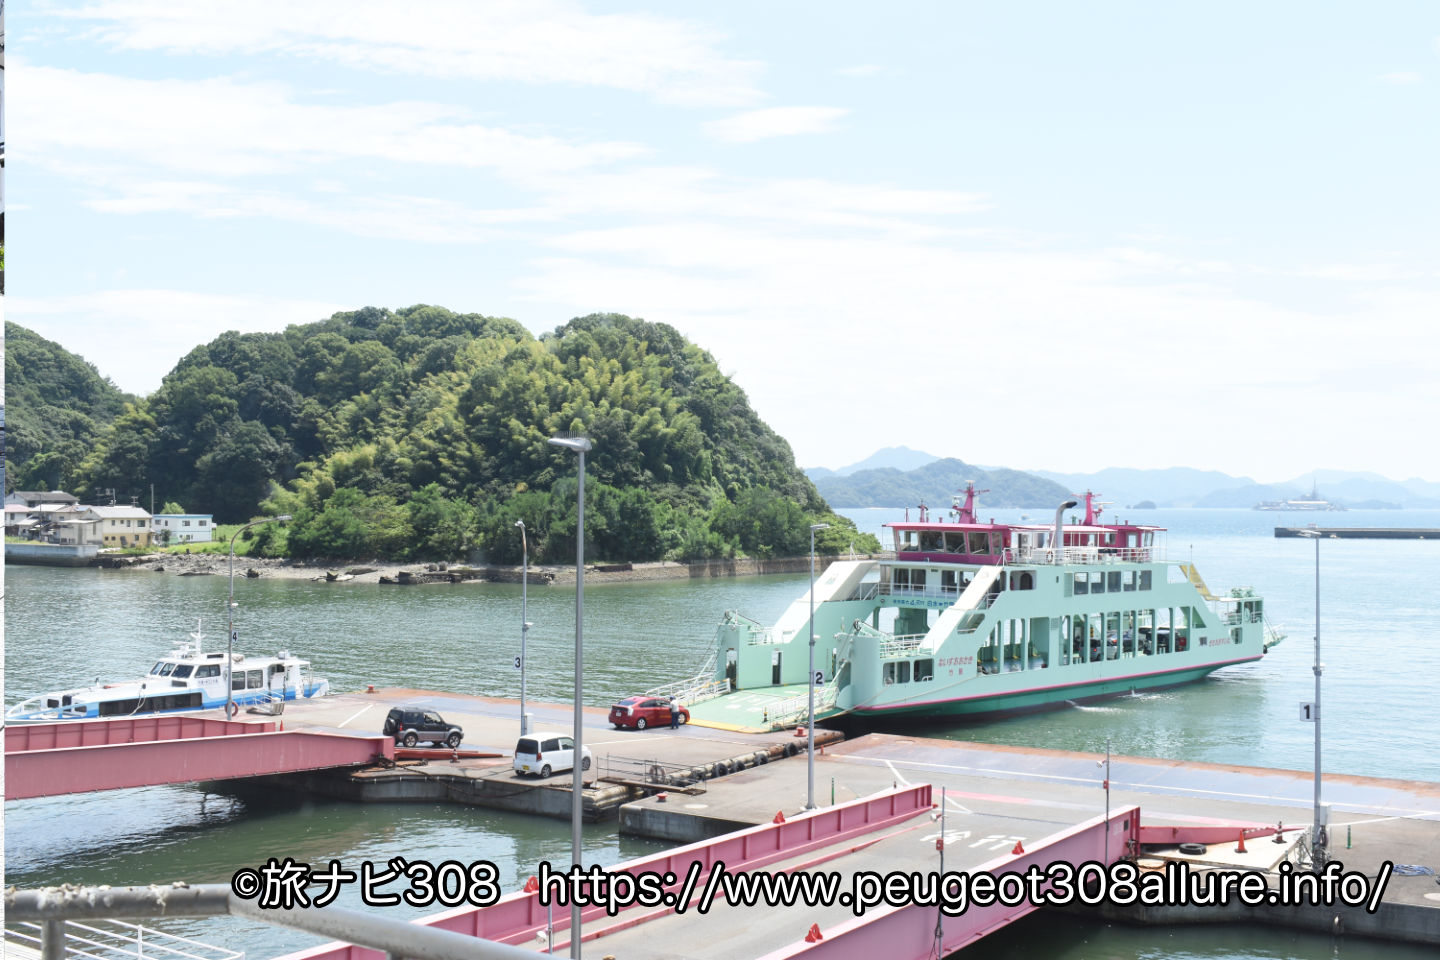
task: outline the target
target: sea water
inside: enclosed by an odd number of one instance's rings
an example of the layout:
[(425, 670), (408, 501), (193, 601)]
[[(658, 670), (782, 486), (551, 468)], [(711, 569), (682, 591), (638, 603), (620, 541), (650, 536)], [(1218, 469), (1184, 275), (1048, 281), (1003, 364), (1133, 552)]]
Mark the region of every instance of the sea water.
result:
[[(506, 890), (518, 888), (542, 860), (569, 862), (569, 825), (560, 821), (440, 804), (358, 804), (188, 785), (14, 802), (6, 805), (6, 883), (25, 888), (60, 883), (227, 882), (234, 870), (273, 858), (312, 862), (428, 858), (494, 861)], [(1167, 691), (998, 720), (908, 729), (924, 735), (1100, 752), (1108, 740), (1114, 753), (1307, 770), (1313, 762), (1313, 726), (1299, 721), (1298, 704), (1314, 699), (1315, 547), (1310, 541), (1274, 539), (1275, 525), (1440, 526), (1440, 511), (1386, 511), (1296, 515), (1230, 510), (1121, 511), (1123, 519), (1166, 526), (1169, 559), (1194, 561), (1214, 592), (1250, 585), (1266, 598), (1267, 614), (1289, 637), (1260, 663), (1225, 669), (1206, 681)], [(1320, 542), (1320, 619), (1324, 672), (1324, 767), (1331, 772), (1440, 782), (1440, 714), (1430, 702), (1440, 657), (1428, 636), (1440, 595), (1440, 542), (1327, 540)], [(238, 651), (272, 652), (283, 647), (310, 659), (336, 690), (356, 690), (368, 683), (517, 698), (520, 588), (510, 585), (400, 587), (261, 579), (236, 582)], [(6, 572), (6, 700), (9, 704), (44, 690), (142, 674), (201, 621), (211, 644), (224, 642), (227, 579), (140, 572), (10, 566)], [(698, 669), (713, 642), (715, 625), (727, 609), (769, 623), (807, 587), (805, 575), (586, 586), (586, 702), (597, 706)], [(1242, 960), (1253, 958), (1420, 957), (1408, 948), (1250, 928), (1136, 928), (1049, 917), (1021, 925), (964, 955), (992, 959), (1021, 954), (1079, 960), (1178, 957)], [(531, 699), (565, 703), (572, 697), (574, 589), (531, 587), (527, 694)], [(265, 958), (319, 941), (264, 924), (222, 919), (162, 923), (165, 928)], [(613, 823), (585, 826), (586, 858), (603, 864), (639, 856), (661, 845), (617, 837)], [(846, 510), (866, 530), (903, 516), (903, 511)], [(981, 510), (986, 519), (1018, 520), (1021, 512)], [(394, 906), (385, 915), (407, 918), (430, 911)], [(363, 907), (349, 889), (340, 904)]]

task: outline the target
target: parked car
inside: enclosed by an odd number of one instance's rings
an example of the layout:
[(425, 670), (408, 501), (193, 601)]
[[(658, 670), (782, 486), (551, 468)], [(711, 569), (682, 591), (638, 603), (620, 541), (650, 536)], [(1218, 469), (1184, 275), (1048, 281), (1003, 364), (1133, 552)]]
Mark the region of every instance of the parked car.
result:
[[(515, 749), (513, 767), (516, 774), (536, 774), (542, 777), (548, 777), (555, 773), (572, 770), (574, 763), (574, 741), (572, 737), (557, 733), (538, 732), (519, 739)], [(581, 770), (589, 770), (592, 763), (592, 755), (588, 747), (582, 747)]]
[[(671, 701), (665, 698), (633, 696), (621, 700), (612, 706), (609, 719), (616, 728), (631, 727), (642, 730), (652, 726), (671, 726)], [(678, 704), (679, 715), (679, 723), (684, 724), (689, 722), (690, 716), (688, 709)]]
[(463, 730), (460, 726), (448, 723), (434, 710), (412, 707), (397, 707), (390, 710), (384, 723), (383, 731), (385, 735), (393, 737), (396, 743), (408, 747), (414, 747), (419, 741), (428, 741), (438, 746), (445, 745), (453, 749), (458, 747), (463, 738)]

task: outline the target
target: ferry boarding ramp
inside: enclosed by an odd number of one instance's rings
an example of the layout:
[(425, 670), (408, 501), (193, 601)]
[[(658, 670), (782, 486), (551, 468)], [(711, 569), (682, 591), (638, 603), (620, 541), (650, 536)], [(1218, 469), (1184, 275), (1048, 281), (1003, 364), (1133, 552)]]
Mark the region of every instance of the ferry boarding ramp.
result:
[[(734, 691), (697, 703), (687, 703), (692, 724), (726, 731), (748, 733), (770, 732), (778, 728), (802, 724), (807, 711), (807, 687), (802, 683)], [(845, 712), (830, 705), (822, 708), (826, 687), (816, 687), (816, 720), (823, 720), (841, 715)]]

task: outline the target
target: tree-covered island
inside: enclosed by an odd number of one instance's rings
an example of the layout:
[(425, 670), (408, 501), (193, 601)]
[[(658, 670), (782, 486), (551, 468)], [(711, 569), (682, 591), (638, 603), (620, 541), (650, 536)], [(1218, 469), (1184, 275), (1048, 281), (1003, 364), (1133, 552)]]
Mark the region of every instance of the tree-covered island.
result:
[(593, 560), (641, 561), (801, 555), (809, 550), (809, 524), (830, 523), (816, 540), (821, 553), (879, 549), (875, 539), (833, 513), (795, 464), (790, 447), (756, 416), (743, 391), (721, 372), (712, 357), (668, 326), (608, 313), (578, 318), (538, 338), (514, 321), (421, 305), (395, 311), (369, 307), (277, 333), (227, 333), (189, 352), (147, 398), (125, 397), (81, 359), (13, 324), (6, 323), (12, 488), (69, 488), (85, 498), (112, 489), (121, 500), (151, 496), (232, 524), (260, 514), (292, 514), (292, 524), (255, 528), (258, 552), (296, 558), (475, 559), (518, 564), (521, 548), (514, 522), (524, 520), (533, 561), (562, 563), (574, 559), (576, 458), (546, 442), (553, 435), (586, 435), (595, 443), (587, 458), (586, 553)]

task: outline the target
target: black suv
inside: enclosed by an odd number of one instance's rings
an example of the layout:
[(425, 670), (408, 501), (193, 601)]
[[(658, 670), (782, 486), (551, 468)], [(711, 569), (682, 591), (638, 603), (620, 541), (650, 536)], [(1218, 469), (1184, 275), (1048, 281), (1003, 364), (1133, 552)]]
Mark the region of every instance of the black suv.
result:
[(458, 747), (464, 737), (462, 727), (448, 723), (434, 710), (418, 708), (397, 707), (390, 710), (383, 727), (383, 733), (394, 738), (396, 743), (413, 748), (420, 740), (428, 741), (438, 746), (443, 744), (453, 749)]

